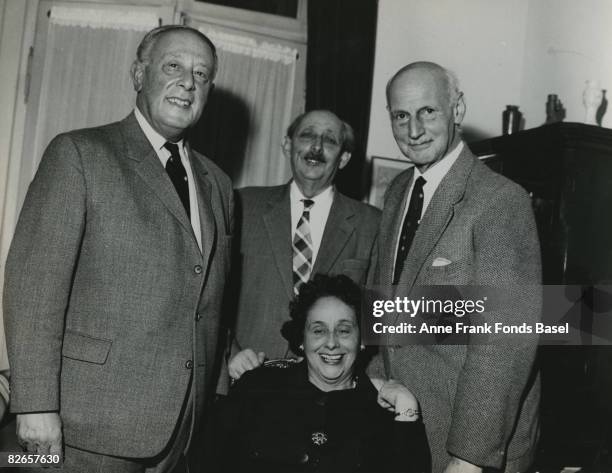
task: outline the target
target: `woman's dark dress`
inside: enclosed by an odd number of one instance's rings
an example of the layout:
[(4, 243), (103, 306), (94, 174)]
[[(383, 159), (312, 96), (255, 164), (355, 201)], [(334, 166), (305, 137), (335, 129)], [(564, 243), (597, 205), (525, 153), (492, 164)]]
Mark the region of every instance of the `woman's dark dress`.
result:
[(394, 414), (383, 409), (377, 403), (377, 391), (365, 374), (357, 375), (355, 389), (326, 392), (321, 391), (309, 382), (305, 362), (286, 368), (260, 368), (246, 373), (231, 391), (230, 396), (219, 405), (216, 427), (216, 471), (239, 472), (403, 472), (428, 472), (430, 463), (428, 447), (422, 422), (394, 422)]

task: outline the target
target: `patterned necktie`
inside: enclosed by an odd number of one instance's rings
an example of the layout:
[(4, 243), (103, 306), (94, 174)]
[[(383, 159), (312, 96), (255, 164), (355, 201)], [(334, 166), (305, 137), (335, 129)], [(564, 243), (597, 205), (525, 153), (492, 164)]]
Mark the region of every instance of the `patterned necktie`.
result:
[(180, 157), (178, 147), (175, 143), (167, 142), (163, 146), (172, 154), (166, 163), (166, 170), (186, 211), (188, 217), (190, 218), (189, 191), (187, 174)]
[(302, 214), (298, 222), (294, 236), (292, 245), (293, 249), (293, 273), (294, 293), (297, 295), (302, 284), (308, 281), (312, 268), (313, 247), (310, 226), (310, 210), (314, 204), (314, 201), (307, 199), (303, 199), (304, 209)]
[(397, 284), (403, 269), (405, 260), (418, 227), (421, 218), (424, 196), (423, 191), (423, 187), (426, 182), (424, 178), (421, 176), (416, 179), (412, 192), (407, 212), (403, 224), (397, 251), (393, 281), (393, 284)]

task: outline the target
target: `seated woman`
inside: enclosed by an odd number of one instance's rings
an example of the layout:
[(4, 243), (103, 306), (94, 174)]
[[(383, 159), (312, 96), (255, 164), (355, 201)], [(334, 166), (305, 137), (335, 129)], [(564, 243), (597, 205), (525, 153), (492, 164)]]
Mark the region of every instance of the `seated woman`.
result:
[(380, 393), (364, 372), (360, 362), (360, 322), (361, 296), (359, 288), (346, 276), (318, 276), (304, 285), (291, 306), (291, 320), (283, 328), (283, 335), (289, 340), (293, 350), (304, 354), (304, 361), (272, 367), (261, 367), (244, 373), (219, 407), (216, 429), (216, 471), (238, 472), (242, 471), (283, 472), (309, 471), (324, 472), (429, 472), (429, 451), (422, 422), (418, 419), (418, 404), (409, 390), (397, 382), (379, 383)]

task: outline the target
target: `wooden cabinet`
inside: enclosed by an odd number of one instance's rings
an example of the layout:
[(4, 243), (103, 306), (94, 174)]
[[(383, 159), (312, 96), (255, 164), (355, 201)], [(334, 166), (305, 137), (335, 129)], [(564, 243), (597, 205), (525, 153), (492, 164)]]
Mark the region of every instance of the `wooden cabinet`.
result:
[[(492, 168), (523, 186), (531, 195), (541, 240), (544, 283), (577, 285), (612, 284), (612, 130), (576, 123), (558, 123), (470, 144), (470, 148)], [(542, 433), (538, 456), (538, 466), (542, 472), (548, 467), (574, 465), (589, 467), (589, 471), (612, 471), (612, 346), (582, 347), (547, 346), (540, 348), (538, 360), (542, 375)]]

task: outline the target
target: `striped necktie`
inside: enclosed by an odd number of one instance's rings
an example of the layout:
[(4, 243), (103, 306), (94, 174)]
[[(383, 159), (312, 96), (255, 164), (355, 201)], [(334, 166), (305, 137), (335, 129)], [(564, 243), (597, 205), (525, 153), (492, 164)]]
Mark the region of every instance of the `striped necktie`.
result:
[(313, 246), (310, 227), (310, 210), (314, 204), (314, 201), (309, 199), (303, 199), (304, 209), (302, 214), (298, 222), (293, 239), (292, 245), (293, 249), (293, 274), (294, 292), (297, 296), (301, 285), (308, 281), (312, 270)]

